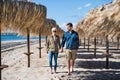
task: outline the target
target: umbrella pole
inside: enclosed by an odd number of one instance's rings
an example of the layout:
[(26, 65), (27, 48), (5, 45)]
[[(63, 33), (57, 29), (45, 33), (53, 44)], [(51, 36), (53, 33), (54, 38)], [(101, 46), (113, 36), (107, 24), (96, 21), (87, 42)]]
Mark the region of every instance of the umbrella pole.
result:
[[(2, 15), (0, 14), (0, 80), (2, 80), (2, 69), (9, 67), (6, 65), (2, 65), (1, 58), (1, 52), (2, 54), (1, 49), (1, 19)], [(1, 0), (0, 3), (0, 7), (2, 7), (3, 1)], [(2, 8), (0, 12), (1, 13), (2, 13)]]
[[(1, 26), (0, 27), (0, 67), (1, 65)], [(2, 72), (0, 68), (0, 80), (2, 80), (2, 76), (1, 78), (2, 75)], [(0, 19), (0, 23), (1, 25), (1, 20)]]
[(81, 46), (81, 39), (79, 39), (80, 44)]
[[(1, 68), (1, 19), (0, 21), (0, 66)], [(0, 68), (0, 80), (2, 80), (2, 71), (1, 70), (3, 69)]]
[(96, 42), (98, 45), (99, 41), (99, 38), (97, 37)]
[(27, 30), (27, 53), (24, 53), (27, 55), (28, 63), (28, 67), (30, 67), (30, 55), (34, 53), (30, 52), (30, 32), (28, 28)]
[[(1, 18), (2, 16), (0, 14), (0, 67), (1, 67)], [(1, 68), (0, 69), (0, 80), (2, 80), (2, 73)]]
[(94, 56), (96, 59), (96, 36), (94, 39)]
[(46, 46), (47, 44), (47, 35), (46, 37)]
[(88, 51), (89, 53), (89, 48), (90, 38), (88, 38)]
[(101, 41), (100, 43), (102, 46), (103, 41), (101, 37)]
[(118, 50), (120, 46), (119, 45), (119, 41), (120, 43), (119, 38), (118, 36), (117, 39), (117, 48)]
[(39, 58), (41, 58), (41, 32), (39, 30)]
[(114, 39), (112, 37), (112, 42), (114, 42)]
[(86, 40), (84, 36), (84, 48), (85, 50), (85, 46), (86, 42), (85, 40)]
[(106, 37), (106, 69), (109, 69), (109, 45), (108, 34)]
[[(27, 45), (28, 49), (28, 54), (30, 53), (30, 33), (28, 29), (27, 30), (27, 43), (28, 47)], [(28, 67), (30, 67), (30, 55), (28, 55), (28, 62)]]

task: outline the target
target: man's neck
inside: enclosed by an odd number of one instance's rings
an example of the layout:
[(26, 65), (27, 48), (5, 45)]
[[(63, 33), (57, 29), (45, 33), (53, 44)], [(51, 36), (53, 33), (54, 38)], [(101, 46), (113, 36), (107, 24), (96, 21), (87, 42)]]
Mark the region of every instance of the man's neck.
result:
[(73, 30), (70, 30), (69, 33), (72, 33)]

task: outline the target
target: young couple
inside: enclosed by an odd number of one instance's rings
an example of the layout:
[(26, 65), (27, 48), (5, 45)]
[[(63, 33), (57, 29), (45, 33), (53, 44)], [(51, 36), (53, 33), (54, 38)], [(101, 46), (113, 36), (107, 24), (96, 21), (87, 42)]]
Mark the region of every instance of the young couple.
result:
[[(62, 42), (60, 45), (60, 39), (58, 35), (56, 34), (57, 30), (56, 28), (52, 28), (52, 35), (47, 38), (47, 51), (49, 59), (49, 65), (51, 70), (51, 74), (56, 73), (57, 67), (57, 61), (59, 49), (60, 49), (60, 52), (63, 52), (63, 48), (66, 42), (66, 51), (65, 49), (66, 62), (68, 70), (68, 75), (70, 75), (70, 72), (71, 68), (73, 73), (74, 69), (74, 65), (76, 57), (77, 50), (79, 47), (79, 38), (78, 33), (73, 30), (73, 25), (72, 23), (68, 23), (66, 26), (68, 31), (64, 33), (63, 37), (62, 38)], [(53, 72), (52, 66), (52, 59), (54, 56), (54, 70)]]

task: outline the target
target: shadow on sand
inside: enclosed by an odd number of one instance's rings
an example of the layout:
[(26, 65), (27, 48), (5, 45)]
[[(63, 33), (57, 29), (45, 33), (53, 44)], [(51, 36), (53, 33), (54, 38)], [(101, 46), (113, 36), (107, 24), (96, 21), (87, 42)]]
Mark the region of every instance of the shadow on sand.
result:
[[(73, 74), (75, 75), (69, 77), (72, 79), (76, 79), (74, 78), (78, 77), (80, 78), (76, 80), (119, 80), (120, 78), (119, 74), (120, 76), (120, 71), (75, 71)], [(79, 75), (78, 76), (78, 74), (79, 74)]]
[(82, 53), (84, 54), (77, 54), (77, 56), (76, 57), (80, 59), (92, 59), (101, 58), (105, 58), (106, 57), (100, 54), (96, 54), (96, 58), (95, 58), (94, 53), (90, 54), (92, 53), (88, 54), (90, 53), (86, 54)]
[[(76, 65), (75, 66), (76, 68), (80, 68), (81, 66), (81, 68), (90, 69), (105, 69), (106, 63), (106, 61), (76, 61)], [(120, 69), (120, 62), (116, 62), (110, 61), (109, 64), (109, 68), (112, 69)]]

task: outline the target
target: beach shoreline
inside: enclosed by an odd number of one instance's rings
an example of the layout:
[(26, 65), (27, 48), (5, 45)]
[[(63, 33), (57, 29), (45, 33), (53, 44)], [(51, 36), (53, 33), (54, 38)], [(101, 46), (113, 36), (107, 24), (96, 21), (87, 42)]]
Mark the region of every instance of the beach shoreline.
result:
[[(1, 48), (2, 52), (9, 50), (16, 49), (14, 48), (19, 48), (25, 46), (27, 46), (27, 40), (13, 40), (9, 41), (2, 41), (1, 45), (2, 43)], [(29, 41), (31, 42), (30, 43), (31, 45), (39, 42), (39, 40), (37, 39), (33, 39)], [(43, 42), (44, 42), (44, 39), (40, 40)]]

